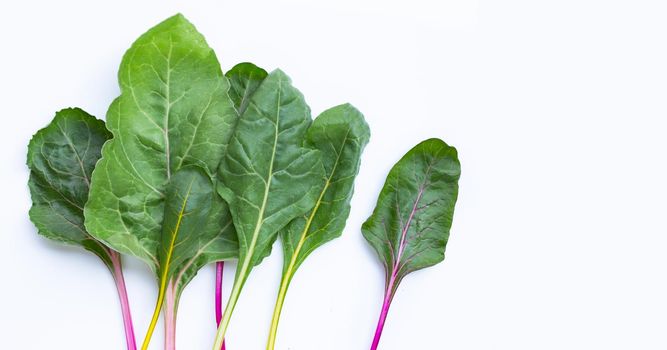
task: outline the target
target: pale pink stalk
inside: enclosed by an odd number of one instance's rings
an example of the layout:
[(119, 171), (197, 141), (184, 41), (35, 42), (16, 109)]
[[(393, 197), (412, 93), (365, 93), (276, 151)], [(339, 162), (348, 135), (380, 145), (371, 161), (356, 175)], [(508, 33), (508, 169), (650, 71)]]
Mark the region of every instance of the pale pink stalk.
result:
[(165, 295), (165, 307), (164, 312), (165, 330), (165, 344), (164, 346), (165, 350), (175, 350), (176, 346), (175, 336), (176, 330), (176, 288), (173, 282), (170, 282), (166, 290)]
[(119, 296), (120, 300), (127, 347), (128, 350), (136, 350), (137, 348), (132, 319), (130, 309), (129, 300), (123, 275), (120, 254), (112, 250), (109, 250), (109, 254), (113, 268), (113, 275)]
[[(222, 301), (222, 287), (223, 279), (224, 261), (216, 262), (216, 284), (215, 297), (216, 319), (216, 323), (218, 327), (221, 321), (223, 312)], [(221, 350), (226, 350), (226, 346), (224, 340), (222, 345)]]

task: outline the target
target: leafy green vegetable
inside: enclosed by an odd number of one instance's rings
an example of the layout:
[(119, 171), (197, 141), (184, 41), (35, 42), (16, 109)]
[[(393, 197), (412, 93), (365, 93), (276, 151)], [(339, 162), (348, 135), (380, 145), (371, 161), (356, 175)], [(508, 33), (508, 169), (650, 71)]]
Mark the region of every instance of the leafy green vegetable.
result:
[[(268, 256), (277, 237), (281, 237), (284, 257), (282, 277), (273, 315), (267, 349), (274, 349), (281, 310), (291, 282), (298, 269), (312, 251), (342, 234), (348, 215), (361, 155), (371, 135), (362, 114), (348, 103), (326, 110), (313, 122), (305, 99), (280, 69), (269, 73), (251, 63), (239, 63), (224, 76), (216, 55), (196, 28), (179, 14), (160, 23), (138, 38), (124, 55), (118, 74), (121, 93), (112, 103), (107, 114), (108, 125), (79, 109), (66, 109), (57, 113), (52, 123), (33, 136), (28, 148), (29, 185), (33, 201), (30, 217), (42, 236), (67, 244), (81, 246), (100, 257), (113, 274), (120, 296), (129, 350), (136, 348), (119, 254), (129, 254), (145, 261), (155, 274), (159, 287), (156, 304), (141, 350), (147, 350), (162, 309), (165, 317), (165, 349), (175, 349), (175, 324), (180, 294), (202, 266), (216, 261), (216, 319), (218, 326), (213, 350), (224, 349), (224, 336), (241, 293), (252, 269)], [(414, 147), (391, 169), (372, 216), (362, 225), (363, 235), (375, 249), (386, 268), (385, 298), (372, 347), (377, 348), (390, 305), (401, 281), (409, 273), (443, 261), (457, 195), (460, 170), (456, 150), (438, 139), (429, 139)], [(221, 306), (223, 259), (239, 258), (236, 276), (224, 313)]]
[(434, 265), (444, 260), (444, 253), (448, 239), (458, 192), (458, 181), (460, 174), (460, 166), (455, 148), (449, 146), (440, 139), (429, 139), (419, 144), (412, 149), (391, 169), (377, 202), (374, 212), (362, 226), (362, 234), (376, 251), (386, 270), (385, 295), (382, 310), (371, 349), (377, 348), (391, 302), (402, 279), (411, 272)]
[[(251, 97), (268, 74), (265, 70), (251, 63), (246, 62), (237, 64), (224, 75), (230, 80), (230, 88), (228, 92), (233, 102), (239, 118), (247, 108)], [(220, 261), (216, 263), (215, 309), (216, 321), (216, 325), (219, 326), (222, 319), (223, 308), (222, 307), (222, 288), (224, 261)], [(225, 350), (225, 345), (223, 341), (221, 349)]]
[(239, 240), (239, 260), (234, 285), (215, 339), (214, 350), (220, 349), (226, 329), (244, 284), (252, 268), (268, 255), (280, 229), (293, 219), (309, 210), (317, 199), (324, 174), (319, 151), (302, 147), (305, 134), (311, 122), (309, 109), (300, 92), (291, 86), (290, 79), (279, 69), (267, 76), (253, 95), (234, 132), (218, 172), (221, 182), (217, 190), (229, 204)]
[(359, 169), (361, 154), (370, 137), (370, 131), (361, 113), (349, 104), (345, 104), (329, 109), (316, 118), (307, 133), (305, 145), (321, 151), (325, 175), (322, 188), (315, 204), (308, 213), (294, 220), (280, 232), (283, 249), (284, 260), (283, 273), (271, 325), (267, 349), (274, 349), (279, 319), (285, 297), (292, 278), (301, 264), (312, 251), (323, 244), (341, 235), (350, 210), (350, 202), (354, 188), (354, 181)]
[(98, 256), (110, 270), (116, 282), (122, 309), (128, 349), (132, 350), (136, 347), (128, 299), (122, 269), (120, 255), (93, 238), (84, 228), (83, 208), (89, 196), (90, 176), (99, 158), (102, 145), (112, 136), (105, 127), (103, 121), (98, 120), (81, 109), (75, 108), (58, 111), (51, 124), (35, 133), (28, 146), (27, 164), (30, 170), (29, 187), (33, 202), (29, 215), (41, 235), (53, 240), (70, 245), (80, 246)]
[[(230, 84), (222, 74), (216, 55), (195, 28), (181, 15), (176, 15), (159, 24), (140, 37), (124, 55), (119, 72), (121, 95), (111, 104), (107, 116), (108, 126), (115, 137), (102, 148), (102, 158), (93, 173), (90, 198), (85, 208), (86, 219), (85, 224), (92, 235), (120, 252), (136, 256), (146, 262), (160, 278), (160, 288), (156, 309), (142, 348), (147, 348), (168, 288), (172, 286), (172, 301), (176, 304), (183, 288), (204, 264), (237, 256), (236, 238), (227, 207), (220, 201), (221, 208), (198, 233), (198, 239), (187, 240), (186, 246), (174, 251), (169, 264), (165, 266), (164, 251), (163, 222), (170, 205), (179, 205), (170, 202), (167, 189), (176, 173), (188, 166), (199, 166), (210, 176), (214, 173), (226, 148), (234, 126), (238, 118), (232, 102), (227, 93)], [(170, 281), (162, 280), (165, 274)]]

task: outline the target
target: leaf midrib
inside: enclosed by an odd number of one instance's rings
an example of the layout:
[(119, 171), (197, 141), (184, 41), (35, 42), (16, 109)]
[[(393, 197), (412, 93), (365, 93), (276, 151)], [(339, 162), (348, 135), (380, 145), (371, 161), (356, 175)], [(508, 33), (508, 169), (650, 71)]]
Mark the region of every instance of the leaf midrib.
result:
[(258, 215), (258, 217), (248, 251), (245, 257), (239, 276), (242, 282), (246, 278), (246, 274), (253, 257), (255, 249), (264, 218), (264, 214), (273, 177), (273, 169), (278, 142), (280, 118), (280, 110), (282, 95), (282, 78), (278, 77), (277, 97), (276, 108), (276, 120), (274, 124), (274, 140), (265, 189), (261, 206)]
[(401, 241), (399, 243), (399, 249), (397, 253), (396, 260), (393, 267), (392, 273), (397, 273), (400, 269), (401, 261), (405, 248), (407, 244), (407, 233), (412, 223), (412, 221), (417, 210), (417, 206), (422, 197), (428, 181), (428, 177), (432, 168), (433, 163), (429, 163), (427, 170), (425, 171), (424, 180), (422, 184), (420, 185), (418, 193), (407, 221), (402, 231)]
[(166, 90), (166, 95), (165, 104), (166, 104), (164, 121), (163, 128), (163, 132), (165, 143), (166, 171), (167, 179), (168, 181), (171, 177), (170, 148), (169, 131), (169, 119), (171, 107), (171, 91), (170, 87), (171, 69), (172, 71), (171, 63), (171, 59), (173, 48), (173, 42), (170, 36), (170, 41), (169, 50), (168, 54), (166, 58), (167, 62), (167, 68), (166, 79), (164, 83)]

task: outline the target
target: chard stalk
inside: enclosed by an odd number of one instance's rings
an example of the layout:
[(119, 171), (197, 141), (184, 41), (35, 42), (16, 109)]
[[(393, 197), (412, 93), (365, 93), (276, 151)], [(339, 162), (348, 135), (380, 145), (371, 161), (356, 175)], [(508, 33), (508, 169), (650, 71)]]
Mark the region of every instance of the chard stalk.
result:
[(173, 282), (169, 284), (165, 293), (165, 308), (164, 312), (165, 330), (165, 350), (175, 350), (176, 346), (175, 338), (176, 332), (177, 303), (176, 288)]
[(381, 311), (375, 333), (373, 341), (370, 350), (377, 350), (381, 336), (388, 313), (395, 291), (397, 273), (397, 269), (394, 269), (385, 291), (384, 299)]
[[(216, 325), (219, 327), (222, 317), (223, 310), (222, 305), (222, 289), (223, 277), (224, 261), (216, 262), (216, 284), (215, 297)], [(226, 350), (224, 339), (220, 350)]]
[(113, 268), (112, 272), (119, 296), (121, 307), (125, 333), (127, 346), (127, 350), (137, 350), (136, 342), (130, 308), (129, 301), (123, 274), (120, 254), (110, 249), (108, 251), (110, 256)]
[(286, 274), (282, 279), (280, 284), (279, 291), (275, 305), (270, 328), (268, 341), (267, 346), (267, 350), (273, 350), (275, 346), (277, 335), (278, 326), (281, 313), (285, 298), (290, 282), (292, 275)]

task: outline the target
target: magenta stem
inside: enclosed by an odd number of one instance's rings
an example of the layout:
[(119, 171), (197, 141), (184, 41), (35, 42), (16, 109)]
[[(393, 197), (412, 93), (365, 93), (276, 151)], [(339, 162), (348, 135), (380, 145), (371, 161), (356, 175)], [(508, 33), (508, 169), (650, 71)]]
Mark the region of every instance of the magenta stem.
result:
[(165, 350), (175, 350), (176, 346), (175, 336), (176, 334), (176, 289), (173, 283), (174, 282), (170, 282), (166, 290), (165, 295), (165, 306), (164, 313), (165, 323)]
[(386, 289), (383, 303), (381, 312), (379, 318), (374, 337), (371, 347), (371, 350), (377, 350), (384, 326), (388, 313), (393, 298), (394, 292), (394, 286), (396, 282), (397, 269), (394, 269), (391, 276)]
[[(222, 300), (222, 289), (223, 279), (224, 261), (216, 262), (216, 280), (215, 299), (216, 323), (219, 327), (222, 317), (223, 313)], [(222, 345), (221, 350), (226, 350), (226, 346), (224, 340)]]
[(118, 293), (119, 295), (125, 332), (127, 348), (129, 350), (137, 350), (136, 342), (130, 308), (129, 300), (123, 275), (120, 254), (114, 251), (110, 250), (109, 251), (110, 258), (113, 266), (113, 274)]

